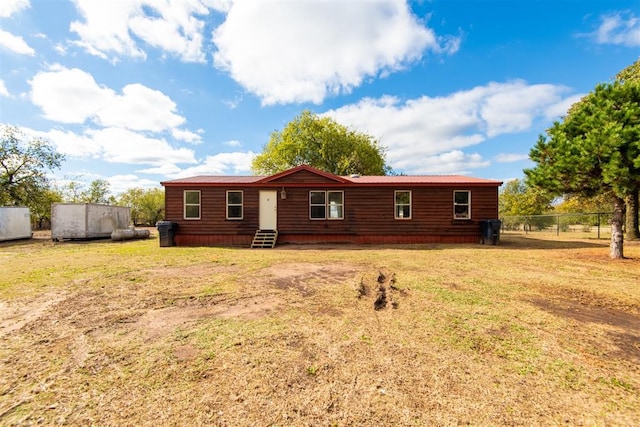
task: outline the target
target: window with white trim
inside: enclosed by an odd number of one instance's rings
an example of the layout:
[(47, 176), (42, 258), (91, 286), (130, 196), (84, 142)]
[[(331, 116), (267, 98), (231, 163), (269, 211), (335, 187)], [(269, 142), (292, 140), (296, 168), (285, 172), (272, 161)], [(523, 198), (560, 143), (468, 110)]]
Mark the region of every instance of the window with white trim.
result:
[(200, 190), (185, 190), (183, 195), (184, 205), (184, 219), (201, 219), (201, 194)]
[(316, 220), (333, 219), (344, 219), (344, 196), (343, 191), (310, 191), (310, 219)]
[(395, 191), (394, 195), (395, 199), (394, 205), (395, 207), (395, 219), (411, 219), (411, 201), (412, 195), (411, 191)]
[(230, 220), (243, 220), (243, 191), (227, 191), (226, 196), (226, 203), (227, 207), (226, 210), (227, 214), (226, 218)]
[(454, 191), (454, 219), (471, 219), (471, 192), (467, 190), (462, 191)]
[(327, 191), (328, 207), (328, 219), (343, 219), (343, 191)]

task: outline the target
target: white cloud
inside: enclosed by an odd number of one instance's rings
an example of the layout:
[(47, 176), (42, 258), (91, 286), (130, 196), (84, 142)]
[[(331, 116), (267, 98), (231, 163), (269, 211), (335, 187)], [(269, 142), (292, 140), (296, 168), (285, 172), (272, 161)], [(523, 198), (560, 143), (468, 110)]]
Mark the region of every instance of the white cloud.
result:
[(172, 136), (176, 139), (189, 143), (194, 144), (200, 144), (202, 141), (202, 136), (198, 133), (192, 132), (188, 130), (174, 128), (171, 131)]
[(10, 33), (0, 29), (0, 46), (5, 48), (16, 53), (25, 55), (34, 56), (36, 51), (26, 43), (22, 37), (16, 36)]
[(242, 143), (240, 141), (234, 140), (231, 140), (223, 142), (223, 146), (224, 145), (232, 147), (238, 147), (242, 146)]
[(490, 137), (507, 133), (521, 132), (531, 127), (533, 119), (545, 115), (550, 105), (555, 105), (562, 100), (562, 94), (568, 91), (566, 87), (548, 84), (529, 85), (522, 81), (516, 81), (509, 83), (492, 83), (480, 89), (480, 115), (487, 127), (486, 134)]
[(31, 81), (31, 101), (42, 109), (47, 119), (64, 123), (83, 123), (88, 119), (94, 116), (117, 95), (110, 89), (97, 84), (92, 75), (76, 68), (70, 70), (56, 64), (51, 70), (37, 73)]
[(173, 148), (162, 138), (151, 138), (141, 134), (124, 129), (116, 128), (108, 128), (98, 130), (88, 130), (84, 133), (91, 138), (92, 142), (101, 148), (101, 156), (105, 161), (115, 163), (146, 164), (159, 166), (169, 164), (196, 163), (193, 151), (185, 148)]
[(102, 147), (96, 143), (89, 135), (80, 135), (70, 131), (66, 131), (57, 129), (54, 129), (47, 132), (31, 132), (38, 136), (50, 141), (55, 145), (58, 152), (67, 156), (75, 158), (88, 158), (97, 159), (101, 157)]
[(205, 21), (197, 17), (209, 14), (209, 8), (225, 10), (229, 7), (223, 2), (204, 0), (123, 0), (115, 1), (74, 0), (76, 7), (82, 16), (84, 21), (73, 21), (69, 29), (80, 37), (73, 43), (87, 50), (90, 54), (115, 61), (122, 56), (145, 59), (147, 54), (134, 39), (141, 40), (148, 45), (180, 58), (188, 62), (205, 62), (203, 47), (203, 33)]
[(126, 175), (116, 175), (106, 178), (109, 183), (111, 193), (115, 195), (120, 194), (132, 188), (159, 188), (159, 181), (141, 178), (133, 174), (128, 174)]
[(434, 156), (430, 156), (422, 159), (414, 159), (406, 161), (406, 168), (411, 170), (415, 173), (424, 174), (457, 174), (468, 175), (474, 169), (486, 167), (490, 165), (489, 161), (483, 160), (481, 155), (477, 153), (467, 154), (459, 150), (455, 150), (444, 153)]
[(58, 43), (56, 44), (55, 44), (53, 48), (58, 54), (62, 56), (66, 56), (67, 52), (67, 47), (62, 44)]
[(620, 45), (630, 47), (640, 47), (640, 18), (636, 17), (633, 13), (617, 13), (608, 15), (601, 16), (601, 23), (597, 30), (590, 34), (598, 44)]
[(133, 130), (158, 132), (182, 125), (185, 120), (182, 116), (175, 114), (176, 104), (167, 96), (161, 92), (139, 84), (131, 84), (124, 87), (121, 95), (109, 88), (99, 85), (90, 74), (77, 68), (69, 69), (56, 65), (48, 71), (38, 72), (31, 81), (31, 101), (42, 109), (46, 118), (57, 122), (82, 124), (89, 120), (106, 127), (120, 127)]
[(43, 138), (55, 145), (57, 151), (70, 157), (77, 158), (86, 158), (101, 159), (107, 162), (116, 163), (148, 165), (158, 168), (165, 168), (169, 170), (179, 170), (176, 164), (197, 164), (193, 151), (189, 149), (172, 147), (167, 141), (161, 138), (152, 138), (126, 129), (116, 128), (106, 128), (104, 129), (87, 129), (81, 134), (56, 129), (46, 132), (42, 132), (26, 129), (24, 130), (26, 134)]
[(130, 31), (150, 45), (168, 52), (179, 57), (188, 62), (205, 62), (205, 56), (202, 50), (204, 22), (192, 15), (208, 15), (208, 9), (199, 2), (189, 1), (172, 1), (170, 2), (146, 2), (146, 7), (153, 7), (155, 12), (158, 16), (151, 17), (141, 14), (137, 14), (131, 18), (129, 25)]
[(496, 156), (496, 161), (500, 163), (509, 163), (521, 161), (530, 159), (528, 158), (530, 157), (526, 154), (510, 153), (501, 153)]
[(0, 17), (6, 18), (22, 10), (30, 7), (30, 3), (29, 0), (3, 0), (0, 3)]
[(0, 80), (0, 96), (2, 96), (9, 97), (10, 95), (8, 90), (3, 80)]
[(124, 127), (134, 130), (148, 130), (157, 132), (184, 124), (184, 117), (175, 114), (176, 105), (169, 97), (158, 91), (139, 84), (131, 84), (124, 87), (121, 95), (114, 96), (97, 114), (98, 122), (104, 126)]
[(580, 101), (583, 97), (587, 95), (586, 93), (582, 93), (573, 95), (566, 98), (562, 99), (558, 102), (549, 106), (545, 112), (545, 117), (550, 121), (557, 120), (561, 118), (567, 114), (570, 107), (574, 104)]
[(136, 170), (137, 173), (153, 174), (166, 176), (167, 177), (174, 177), (181, 172), (181, 168), (174, 164), (165, 164), (160, 166)]
[[(384, 97), (376, 99), (364, 99), (358, 103), (323, 113), (342, 124), (375, 137), (388, 149), (388, 162), (392, 167), (409, 173), (426, 172), (430, 169), (437, 170), (439, 165), (430, 163), (430, 159), (436, 158), (441, 162), (448, 162), (447, 170), (466, 170), (486, 164), (479, 157), (461, 157), (461, 149), (480, 143), (491, 137), (503, 134), (523, 132), (529, 130), (536, 119), (546, 119), (550, 109), (562, 102), (566, 87), (550, 85), (529, 85), (522, 81), (493, 83), (454, 93), (444, 97), (424, 97), (403, 101), (394, 97)], [(468, 162), (466, 167), (461, 166), (463, 162)]]
[(86, 49), (88, 53), (106, 59), (108, 58), (107, 53), (112, 53), (118, 56), (127, 56), (137, 58), (146, 58), (146, 54), (138, 48), (129, 33), (128, 23), (131, 16), (139, 7), (136, 1), (122, 1), (112, 2), (85, 0), (74, 0), (75, 5), (79, 12), (84, 17), (84, 22), (75, 21), (70, 24), (70, 31), (77, 33), (80, 39), (76, 44)]
[(175, 178), (203, 175), (238, 175), (242, 174), (246, 175), (250, 175), (251, 161), (256, 154), (251, 152), (242, 152), (222, 153), (212, 156), (207, 156), (203, 163), (196, 166), (190, 167), (171, 175)]
[(345, 2), (308, 1), (292, 2), (234, 2), (223, 24), (216, 29), (213, 35), (217, 50), (214, 54), (214, 65), (229, 72), (232, 78), (261, 99), (264, 105), (295, 102), (321, 103), (327, 96), (348, 92), (361, 84), (365, 78), (383, 75), (403, 68), (413, 61), (419, 60), (427, 49), (440, 53), (452, 53), (460, 46), (457, 38), (440, 38), (413, 15), (404, 1), (390, 0), (373, 2), (367, 1)]

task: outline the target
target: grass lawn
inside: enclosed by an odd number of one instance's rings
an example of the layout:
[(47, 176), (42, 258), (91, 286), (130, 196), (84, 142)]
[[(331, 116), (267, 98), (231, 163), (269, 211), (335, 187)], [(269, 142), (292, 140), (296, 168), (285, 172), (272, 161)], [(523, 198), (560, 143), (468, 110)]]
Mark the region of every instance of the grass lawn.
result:
[(606, 240), (554, 240), (510, 233), (498, 246), (466, 245), (376, 246), (281, 246), (274, 249), (204, 248), (160, 248), (157, 239), (119, 242), (103, 241), (54, 243), (45, 238), (0, 244), (0, 425), (62, 424), (67, 425), (372, 426), (451, 425), (637, 425), (640, 418), (640, 243), (625, 243), (625, 260), (611, 261)]

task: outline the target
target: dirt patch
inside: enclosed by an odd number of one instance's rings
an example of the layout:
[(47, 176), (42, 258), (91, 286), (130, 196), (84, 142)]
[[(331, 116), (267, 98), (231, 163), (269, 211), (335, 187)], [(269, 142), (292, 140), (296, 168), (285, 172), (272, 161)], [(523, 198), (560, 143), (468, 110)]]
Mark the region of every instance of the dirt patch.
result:
[(191, 300), (185, 303), (181, 303), (175, 306), (158, 309), (148, 311), (132, 324), (134, 328), (143, 331), (148, 340), (154, 340), (169, 333), (177, 328), (193, 324), (203, 319), (212, 318), (235, 318), (249, 320), (264, 317), (276, 309), (283, 302), (280, 298), (273, 296), (255, 296), (230, 300), (212, 298)]
[(9, 303), (0, 300), (0, 338), (12, 332), (20, 329), (26, 325), (39, 319), (46, 311), (66, 298), (66, 294), (53, 293), (49, 293), (33, 299), (25, 301), (16, 301)]
[(342, 264), (295, 263), (297, 264), (278, 264), (264, 269), (260, 271), (260, 277), (263, 277), (266, 282), (282, 290), (294, 290), (304, 297), (311, 297), (316, 291), (318, 286), (330, 286), (344, 283), (346, 281), (355, 279), (360, 271), (352, 265)]
[[(105, 292), (97, 289), (86, 290), (70, 297), (65, 294), (45, 294), (33, 300), (25, 301), (0, 302), (0, 338), (40, 319), (55, 306), (57, 306), (55, 317), (69, 321), (84, 332), (90, 332), (95, 339), (113, 327), (122, 330), (140, 330), (147, 341), (154, 341), (178, 328), (193, 324), (206, 318), (233, 318), (245, 320), (259, 319), (277, 310), (290, 296), (267, 291), (274, 287), (279, 291), (295, 291), (296, 297), (309, 298), (320, 288), (341, 284), (349, 280), (356, 280), (359, 270), (351, 265), (329, 264), (301, 264), (278, 264), (259, 271), (246, 280), (245, 286), (255, 288), (235, 297), (220, 295), (212, 297), (164, 297), (160, 300), (143, 301), (131, 295), (132, 301), (119, 301), (110, 296), (109, 307), (104, 307)], [(231, 267), (221, 267), (208, 264), (185, 267), (168, 266), (134, 272), (127, 280), (132, 281), (142, 278), (153, 280), (160, 278), (180, 278), (181, 282), (199, 280), (219, 274), (238, 273)], [(85, 335), (79, 335), (72, 342), (73, 357), (81, 367), (89, 352)], [(341, 313), (326, 307), (324, 314), (337, 316)], [(75, 279), (72, 284), (85, 284), (89, 280)], [(126, 299), (126, 295), (120, 294), (119, 298)]]

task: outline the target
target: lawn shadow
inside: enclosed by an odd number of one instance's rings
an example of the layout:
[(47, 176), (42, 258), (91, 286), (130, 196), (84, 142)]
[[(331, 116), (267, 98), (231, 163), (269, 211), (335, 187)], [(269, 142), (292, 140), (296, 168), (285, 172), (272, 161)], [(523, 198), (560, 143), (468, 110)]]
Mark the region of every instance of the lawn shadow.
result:
[(393, 249), (398, 250), (441, 250), (456, 247), (467, 249), (472, 248), (485, 249), (490, 250), (496, 248), (504, 248), (520, 250), (551, 249), (565, 249), (598, 248), (606, 249), (609, 245), (609, 241), (604, 239), (597, 240), (581, 239), (570, 240), (562, 239), (557, 240), (519, 235), (502, 235), (497, 245), (476, 243), (440, 243), (418, 244), (367, 244), (333, 243), (296, 244), (284, 243), (276, 245), (276, 249), (283, 250), (343, 250), (348, 251)]
[(520, 235), (506, 235), (502, 234), (499, 246), (506, 247), (512, 249), (522, 249), (526, 250), (539, 249), (570, 249), (593, 248), (607, 248), (610, 242), (605, 239), (576, 239), (572, 240), (564, 239), (560, 239), (556, 240), (547, 238), (542, 238)]

